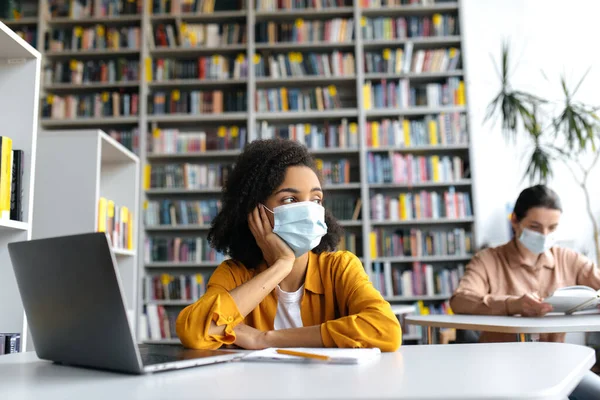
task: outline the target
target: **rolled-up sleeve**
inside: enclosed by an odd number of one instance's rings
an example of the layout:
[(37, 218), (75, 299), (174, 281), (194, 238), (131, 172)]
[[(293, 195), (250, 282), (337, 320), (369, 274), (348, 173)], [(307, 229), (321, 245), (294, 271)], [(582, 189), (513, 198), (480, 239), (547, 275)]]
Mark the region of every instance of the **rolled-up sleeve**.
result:
[(490, 294), (490, 290), (489, 279), (484, 260), (480, 255), (475, 255), (466, 267), (464, 276), (461, 279), (458, 287), (450, 299), (450, 305), (453, 312), (459, 314), (507, 315), (510, 314), (507, 305), (507, 300), (513, 296), (505, 295), (494, 295)]
[(400, 346), (402, 339), (401, 327), (389, 304), (373, 286), (364, 270), (360, 261), (355, 257), (345, 257), (343, 262), (338, 266), (335, 281), (336, 296), (347, 309), (347, 316), (325, 322), (321, 326), (321, 335), (325, 347), (356, 348), (378, 348), (383, 351), (396, 351)]
[[(199, 300), (183, 309), (178, 316), (176, 323), (177, 334), (182, 343), (186, 347), (198, 349), (217, 349), (223, 345), (234, 343), (236, 338), (234, 328), (244, 320), (234, 300), (228, 292), (237, 287), (231, 267), (228, 262), (224, 262), (213, 273), (208, 283), (206, 292)], [(224, 326), (225, 330), (222, 335), (211, 335), (209, 331), (212, 320), (218, 326)]]

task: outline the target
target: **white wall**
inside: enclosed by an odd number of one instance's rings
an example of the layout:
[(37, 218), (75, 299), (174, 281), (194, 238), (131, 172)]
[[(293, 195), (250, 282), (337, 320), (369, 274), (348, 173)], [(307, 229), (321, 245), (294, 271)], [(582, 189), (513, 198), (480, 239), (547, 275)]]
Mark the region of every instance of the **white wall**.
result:
[[(467, 88), (473, 149), (474, 191), (475, 210), (477, 214), (476, 237), (477, 243), (499, 244), (506, 241), (509, 235), (506, 208), (507, 201), (513, 203), (521, 190), (528, 186), (528, 181), (520, 182), (524, 172), (523, 154), (528, 154), (523, 145), (516, 147), (507, 145), (500, 131), (499, 123), (494, 126), (483, 122), (487, 106), (498, 91), (500, 86), (491, 56), (498, 62), (503, 38), (510, 41), (514, 68), (514, 86), (539, 95), (561, 100), (560, 74), (565, 72), (574, 86), (587, 69), (591, 68), (584, 85), (580, 88), (577, 99), (600, 106), (600, 53), (597, 49), (597, 24), (600, 2), (594, 0), (462, 0), (465, 61), (468, 75)], [(592, 228), (585, 211), (582, 191), (574, 183), (568, 170), (560, 165), (551, 184), (563, 201), (564, 212), (559, 230), (559, 237), (564, 240), (572, 240), (578, 249), (587, 248), (593, 258)], [(592, 201), (597, 219), (600, 219), (600, 165), (597, 165), (590, 179)], [(548, 79), (543, 78), (542, 70)]]

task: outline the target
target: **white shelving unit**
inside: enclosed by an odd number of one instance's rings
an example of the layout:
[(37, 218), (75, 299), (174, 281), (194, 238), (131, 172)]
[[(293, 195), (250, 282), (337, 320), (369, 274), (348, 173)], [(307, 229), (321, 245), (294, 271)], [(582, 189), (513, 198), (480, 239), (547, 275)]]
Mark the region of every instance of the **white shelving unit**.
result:
[(127, 207), (133, 214), (133, 250), (117, 248), (113, 249), (118, 265), (126, 297), (128, 311), (133, 326), (138, 327), (133, 322), (137, 320), (138, 262), (139, 174), (139, 158), (101, 130), (75, 130), (71, 131), (44, 131), (39, 135), (38, 160), (36, 172), (37, 184), (35, 196), (36, 204), (33, 211), (36, 222), (33, 231), (33, 238), (40, 238), (98, 231), (98, 203), (100, 196), (114, 201), (116, 205)]
[(0, 22), (0, 135), (10, 137), (13, 141), (13, 149), (24, 150), (23, 197), (23, 221), (0, 220), (0, 332), (21, 333), (21, 351), (30, 348), (27, 339), (27, 323), (7, 247), (10, 242), (30, 240), (32, 220), (34, 185), (33, 171), (36, 163), (36, 141), (37, 135), (41, 56), (37, 51)]

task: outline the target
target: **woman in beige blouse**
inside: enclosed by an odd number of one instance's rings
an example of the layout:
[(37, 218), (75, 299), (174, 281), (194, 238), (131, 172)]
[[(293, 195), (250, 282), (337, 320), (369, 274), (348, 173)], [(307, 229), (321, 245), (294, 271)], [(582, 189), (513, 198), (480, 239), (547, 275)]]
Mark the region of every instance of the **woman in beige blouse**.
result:
[[(488, 248), (475, 255), (466, 268), (465, 274), (450, 301), (453, 312), (459, 314), (544, 316), (553, 308), (542, 300), (558, 288), (575, 285), (584, 285), (600, 290), (600, 272), (588, 258), (572, 250), (555, 246), (555, 234), (562, 212), (560, 201), (556, 193), (544, 185), (538, 185), (523, 190), (516, 201), (511, 221), (514, 237), (510, 242), (495, 248)], [(590, 379), (595, 391), (589, 393), (592, 397), (580, 393), (584, 385), (576, 389), (576, 393), (570, 398), (579, 400), (589, 398), (600, 399), (600, 378), (591, 373), (590, 377), (583, 378), (586, 385)], [(482, 332), (479, 342), (515, 341), (515, 335), (487, 332)], [(565, 334), (540, 334), (540, 341), (564, 341)]]

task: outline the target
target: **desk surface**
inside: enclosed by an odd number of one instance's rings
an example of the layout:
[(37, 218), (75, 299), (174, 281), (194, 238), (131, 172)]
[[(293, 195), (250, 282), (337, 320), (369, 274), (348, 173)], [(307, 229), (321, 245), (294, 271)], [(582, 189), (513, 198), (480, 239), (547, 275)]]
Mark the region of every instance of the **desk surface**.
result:
[(159, 373), (145, 376), (133, 376), (58, 365), (38, 360), (33, 352), (0, 356), (0, 398), (29, 400), (46, 399), (54, 400), (137, 399), (141, 400), (170, 399), (311, 399), (495, 399), (564, 399), (572, 390), (595, 362), (595, 353), (588, 347), (558, 343), (494, 343), (486, 344), (404, 346), (397, 353), (384, 353), (379, 361), (364, 365), (313, 365), (243, 362), (234, 362)]
[(594, 313), (592, 314), (566, 315), (547, 315), (543, 317), (488, 316), (484, 315), (438, 315), (416, 316), (407, 316), (405, 320), (410, 324), (440, 328), (452, 328), (485, 331), (517, 334), (520, 333), (552, 333), (575, 332), (593, 332), (600, 331), (600, 314)]

